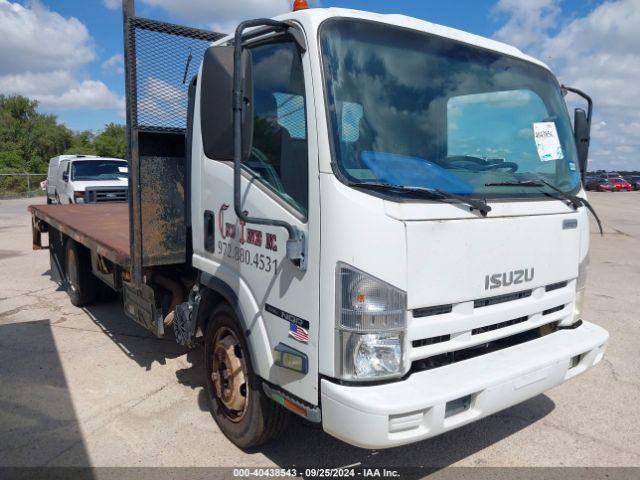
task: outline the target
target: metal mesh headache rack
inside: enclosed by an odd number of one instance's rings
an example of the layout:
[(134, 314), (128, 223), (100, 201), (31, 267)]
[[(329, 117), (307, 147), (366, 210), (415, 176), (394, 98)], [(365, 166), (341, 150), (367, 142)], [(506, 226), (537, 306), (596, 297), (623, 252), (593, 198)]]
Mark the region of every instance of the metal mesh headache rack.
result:
[(143, 284), (143, 267), (184, 263), (186, 259), (187, 233), (190, 226), (190, 196), (188, 152), (190, 148), (190, 130), (188, 110), (193, 102), (192, 80), (196, 76), (206, 50), (211, 43), (222, 38), (222, 34), (139, 17), (135, 15), (134, 0), (123, 0), (123, 19), (127, 112), (128, 158), (130, 168), (129, 187), (129, 201), (132, 285)]
[(221, 34), (138, 17), (131, 17), (125, 27), (129, 29), (127, 52), (129, 65), (134, 67), (129, 73), (130, 77), (128, 94), (131, 102), (132, 125), (141, 130), (168, 131), (184, 131), (186, 127), (189, 83), (197, 72), (205, 51), (211, 43), (223, 37)]

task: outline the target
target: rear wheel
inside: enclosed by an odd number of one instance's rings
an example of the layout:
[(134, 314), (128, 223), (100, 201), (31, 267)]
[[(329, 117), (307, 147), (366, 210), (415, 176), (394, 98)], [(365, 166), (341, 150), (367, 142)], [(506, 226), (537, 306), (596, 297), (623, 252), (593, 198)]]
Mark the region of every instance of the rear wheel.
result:
[(205, 333), (205, 358), (207, 387), (211, 413), (222, 432), (237, 446), (244, 449), (259, 446), (279, 436), (285, 429), (290, 416), (289, 412), (266, 396), (262, 389), (261, 381), (253, 371), (246, 341), (233, 310), (224, 303), (216, 309), (211, 316)]
[(73, 305), (79, 307), (85, 306), (96, 299), (98, 287), (98, 281), (91, 271), (91, 260), (89, 251), (87, 249), (70, 238), (68, 238), (65, 247), (65, 271), (67, 292)]

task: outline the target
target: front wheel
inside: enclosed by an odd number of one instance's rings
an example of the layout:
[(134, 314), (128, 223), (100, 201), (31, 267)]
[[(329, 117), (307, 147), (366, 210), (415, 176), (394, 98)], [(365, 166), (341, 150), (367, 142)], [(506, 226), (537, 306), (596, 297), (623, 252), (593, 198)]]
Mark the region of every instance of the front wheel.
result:
[(207, 326), (205, 337), (205, 357), (207, 389), (211, 413), (220, 429), (236, 446), (245, 449), (261, 445), (279, 436), (287, 426), (290, 415), (288, 411), (267, 397), (262, 389), (261, 381), (253, 371), (246, 341), (233, 310), (226, 303), (214, 310)]

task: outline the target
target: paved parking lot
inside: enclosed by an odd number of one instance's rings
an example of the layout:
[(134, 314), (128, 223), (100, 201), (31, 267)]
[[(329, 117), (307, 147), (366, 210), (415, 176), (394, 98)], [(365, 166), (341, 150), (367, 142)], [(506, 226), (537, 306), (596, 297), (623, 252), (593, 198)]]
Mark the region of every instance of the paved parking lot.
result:
[(0, 201), (0, 466), (272, 466), (310, 465), (325, 466), (363, 465), (440, 467), (452, 466), (640, 466), (640, 192), (591, 194), (591, 200), (605, 223), (606, 237), (592, 236), (592, 260), (588, 287), (587, 318), (605, 327), (612, 335), (605, 360), (592, 371), (527, 402), (443, 436), (409, 446), (383, 451), (366, 451), (346, 445), (296, 420), (281, 441), (248, 453), (238, 450), (220, 433), (207, 410), (200, 350), (187, 352), (169, 340), (157, 340), (124, 317), (118, 300), (86, 309), (75, 308), (49, 277), (48, 251), (31, 251), (30, 219), (26, 211), (29, 200)]

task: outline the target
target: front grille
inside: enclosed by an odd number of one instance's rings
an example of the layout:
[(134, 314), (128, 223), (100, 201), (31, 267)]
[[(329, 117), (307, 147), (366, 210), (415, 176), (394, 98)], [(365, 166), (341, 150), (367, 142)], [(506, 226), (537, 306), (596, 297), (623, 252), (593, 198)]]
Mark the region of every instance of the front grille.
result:
[(126, 202), (128, 199), (128, 190), (125, 188), (121, 189), (107, 189), (91, 190), (87, 190), (85, 194), (86, 203), (94, 203), (117, 202)]
[(485, 343), (481, 345), (453, 351), (418, 360), (413, 362), (410, 373), (433, 369), (448, 365), (514, 346), (539, 338), (557, 331), (558, 321), (550, 324), (550, 328), (535, 328), (510, 336)]
[[(563, 321), (572, 313), (568, 307), (574, 299), (574, 292), (569, 281), (562, 281), (522, 291), (473, 300), (462, 301), (458, 303), (413, 309), (410, 327), (411, 350), (410, 355), (412, 364), (417, 365), (417, 369), (431, 368), (467, 358), (469, 353), (478, 354), (487, 353), (495, 348), (500, 348), (542, 335), (554, 330), (558, 323)], [(484, 308), (489, 306), (501, 304), (499, 308)]]
[(544, 316), (557, 312), (562, 311), (565, 307), (565, 305), (560, 305), (553, 308), (549, 309), (543, 311), (543, 315), (546, 315)]
[(452, 312), (453, 305), (449, 304), (450, 305), (445, 305), (430, 307), (415, 309), (413, 312), (413, 317), (416, 318), (423, 318), (423, 317), (447, 314)]
[(566, 287), (568, 284), (567, 280), (562, 282), (554, 283), (555, 284), (548, 285), (545, 287), (545, 291), (548, 292), (560, 289)]
[(441, 336), (424, 339), (416, 340), (412, 341), (412, 347), (416, 348), (442, 343), (452, 340), (450, 335), (443, 335)]
[(528, 316), (524, 316), (519, 318), (499, 323), (478, 328), (472, 330), (472, 335), (477, 335), (491, 331), (500, 329), (504, 328), (521, 323), (526, 322), (529, 318)]
[(474, 301), (474, 308), (480, 308), (492, 305), (509, 302), (532, 296), (532, 290), (527, 290), (525, 291), (518, 292), (480, 299)]

